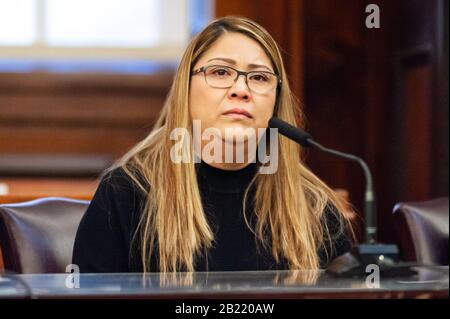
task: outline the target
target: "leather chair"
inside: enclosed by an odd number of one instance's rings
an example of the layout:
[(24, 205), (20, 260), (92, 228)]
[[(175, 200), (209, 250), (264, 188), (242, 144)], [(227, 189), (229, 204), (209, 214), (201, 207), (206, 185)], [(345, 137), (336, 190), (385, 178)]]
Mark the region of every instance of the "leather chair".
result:
[(449, 265), (449, 197), (420, 202), (404, 202), (396, 204), (393, 211), (395, 226), (400, 245), (400, 249), (405, 260), (412, 261), (422, 264)]
[(26, 202), (0, 205), (0, 246), (2, 251), (5, 269), (17, 273), (60, 273), (66, 271), (66, 266), (71, 264), (73, 246), (77, 229), (83, 215), (89, 205), (89, 201), (49, 197)]

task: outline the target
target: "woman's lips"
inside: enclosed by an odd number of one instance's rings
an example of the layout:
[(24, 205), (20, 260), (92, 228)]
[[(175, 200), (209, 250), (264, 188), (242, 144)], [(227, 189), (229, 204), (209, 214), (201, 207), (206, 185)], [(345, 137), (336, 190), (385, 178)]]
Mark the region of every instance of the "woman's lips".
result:
[(223, 113), (223, 115), (226, 115), (235, 118), (252, 118), (251, 114), (246, 110), (245, 109), (233, 108)]

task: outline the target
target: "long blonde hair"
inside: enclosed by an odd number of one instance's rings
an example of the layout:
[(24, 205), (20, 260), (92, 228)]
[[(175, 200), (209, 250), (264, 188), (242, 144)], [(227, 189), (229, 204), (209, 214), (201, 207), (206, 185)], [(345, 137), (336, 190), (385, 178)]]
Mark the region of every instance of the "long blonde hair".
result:
[[(204, 213), (194, 163), (173, 163), (170, 158), (171, 141), (170, 134), (175, 128), (183, 128), (192, 133), (192, 125), (188, 103), (191, 69), (198, 60), (220, 36), (227, 32), (238, 32), (256, 40), (268, 55), (282, 83), (278, 89), (274, 115), (295, 125), (302, 126), (303, 118), (300, 108), (290, 89), (280, 52), (275, 41), (264, 28), (252, 21), (241, 17), (225, 17), (212, 22), (190, 42), (181, 60), (170, 91), (160, 115), (150, 134), (127, 153), (111, 169), (121, 167), (147, 197), (133, 241), (137, 241), (144, 272), (150, 270), (151, 258), (155, 258), (160, 272), (181, 271), (195, 271), (195, 258), (211, 247), (214, 237)], [(278, 139), (279, 157), (278, 171), (274, 174), (257, 174), (244, 195), (243, 208), (245, 216), (245, 204), (249, 189), (253, 184), (256, 190), (253, 201), (256, 223), (253, 231), (260, 242), (266, 247), (270, 247), (276, 261), (286, 260), (290, 269), (317, 269), (319, 265), (319, 249), (331, 246), (332, 238), (324, 220), (324, 212), (329, 204), (338, 220), (342, 221), (343, 205), (334, 192), (305, 166), (300, 160), (301, 148), (296, 144), (282, 137)], [(193, 150), (189, 145), (187, 156), (192, 159)]]

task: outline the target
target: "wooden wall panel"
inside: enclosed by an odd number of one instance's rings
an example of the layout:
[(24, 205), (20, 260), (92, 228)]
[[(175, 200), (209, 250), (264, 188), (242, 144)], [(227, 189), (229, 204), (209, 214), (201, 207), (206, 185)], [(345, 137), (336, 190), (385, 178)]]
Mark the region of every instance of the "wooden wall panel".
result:
[[(400, 201), (431, 199), (448, 194), (448, 0), (401, 0), (397, 1), (381, 0), (315, 1), (311, 0), (297, 1), (282, 0), (270, 4), (265, 1), (216, 0), (216, 12), (218, 16), (232, 14), (248, 16), (266, 27), (274, 36), (284, 50), (287, 63), (299, 56), (300, 63), (286, 64), (290, 75), (301, 73), (290, 80), (301, 79), (299, 83), (303, 88), (293, 90), (301, 97), (307, 119), (307, 128), (318, 141), (325, 145), (358, 155), (365, 159), (371, 168), (378, 197), (378, 221), (380, 240), (387, 242), (395, 241), (392, 213), (393, 206)], [(361, 213), (363, 205), (364, 177), (358, 166), (311, 149), (306, 160), (310, 167), (331, 186), (348, 190), (352, 202)], [(369, 29), (365, 27), (366, 5), (376, 3), (380, 7), (381, 28)]]
[(303, 83), (304, 79), (304, 29), (302, 26), (305, 15), (304, 6), (305, 0), (290, 1), (286, 0), (273, 1), (269, 0), (250, 0), (246, 1), (236, 0), (215, 0), (215, 17), (221, 17), (231, 15), (243, 16), (251, 19), (262, 25), (272, 35), (279, 45), (282, 53), (292, 90), (297, 97), (302, 101), (304, 96), (304, 87)]
[[(304, 26), (305, 30), (305, 105), (304, 109), (307, 119), (307, 128), (316, 140), (325, 145), (349, 153), (355, 154), (365, 158), (364, 114), (365, 110), (364, 80), (365, 64), (364, 7), (362, 2), (357, 0), (343, 1), (306, 1)], [(362, 215), (361, 207), (365, 184), (362, 171), (358, 164), (313, 149), (308, 153), (307, 162), (314, 172), (331, 186), (335, 188), (343, 188), (348, 190), (351, 201)]]
[[(0, 155), (0, 175), (45, 175), (52, 174), (52, 168), (43, 169), (43, 164), (56, 166), (54, 174), (62, 174), (67, 161), (79, 166), (67, 171), (67, 175), (91, 174), (102, 169), (125, 152), (148, 134), (162, 107), (172, 81), (173, 69), (151, 75), (88, 74), (29, 73), (17, 74), (0, 74)], [(79, 155), (84, 155), (84, 160), (76, 161)], [(96, 159), (104, 158), (103, 164)], [(33, 174), (33, 165), (37, 162), (35, 169)], [(15, 160), (11, 166), (11, 158)]]
[(95, 125), (93, 126), (82, 125), (78, 126), (36, 126), (2, 125), (0, 128), (0, 135), (5, 142), (1, 143), (2, 151), (3, 154), (95, 154), (102, 154), (109, 155), (114, 157), (119, 156), (135, 143), (146, 136), (149, 131), (150, 127), (120, 127)]
[(431, 112), (432, 108), (431, 101), (431, 82), (432, 78), (431, 68), (426, 65), (413, 68), (405, 74), (403, 95), (405, 96), (404, 105), (407, 106), (404, 111), (404, 125), (403, 130), (406, 134), (403, 135), (402, 145), (406, 145), (408, 149), (403, 152), (409, 155), (404, 160), (404, 187), (403, 191), (408, 194), (409, 200), (428, 200), (432, 195), (432, 153), (431, 146), (432, 134)]

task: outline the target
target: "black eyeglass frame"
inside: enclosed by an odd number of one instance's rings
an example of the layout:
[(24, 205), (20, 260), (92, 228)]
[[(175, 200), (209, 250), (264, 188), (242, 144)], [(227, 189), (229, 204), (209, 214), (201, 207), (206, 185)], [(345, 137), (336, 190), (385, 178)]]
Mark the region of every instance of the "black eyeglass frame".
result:
[[(223, 65), (207, 65), (209, 66), (204, 66), (192, 71), (192, 76), (196, 75), (203, 72), (204, 76), (205, 82), (210, 86), (214, 88), (223, 88), (221, 87), (215, 87), (210, 85), (206, 79), (206, 70), (211, 67), (221, 67), (228, 68), (234, 70), (237, 74), (236, 78), (233, 81), (234, 84), (238, 80), (240, 75), (244, 75), (246, 85), (250, 88), (248, 84), (248, 74), (255, 73), (266, 73), (275, 76), (277, 80), (277, 84), (274, 88), (278, 89), (282, 82), (282, 81), (278, 75), (274, 73), (267, 71), (251, 71), (247, 72), (238, 70), (232, 67)], [(227, 87), (222, 87), (225, 88), (229, 88), (233, 86), (231, 85)]]

